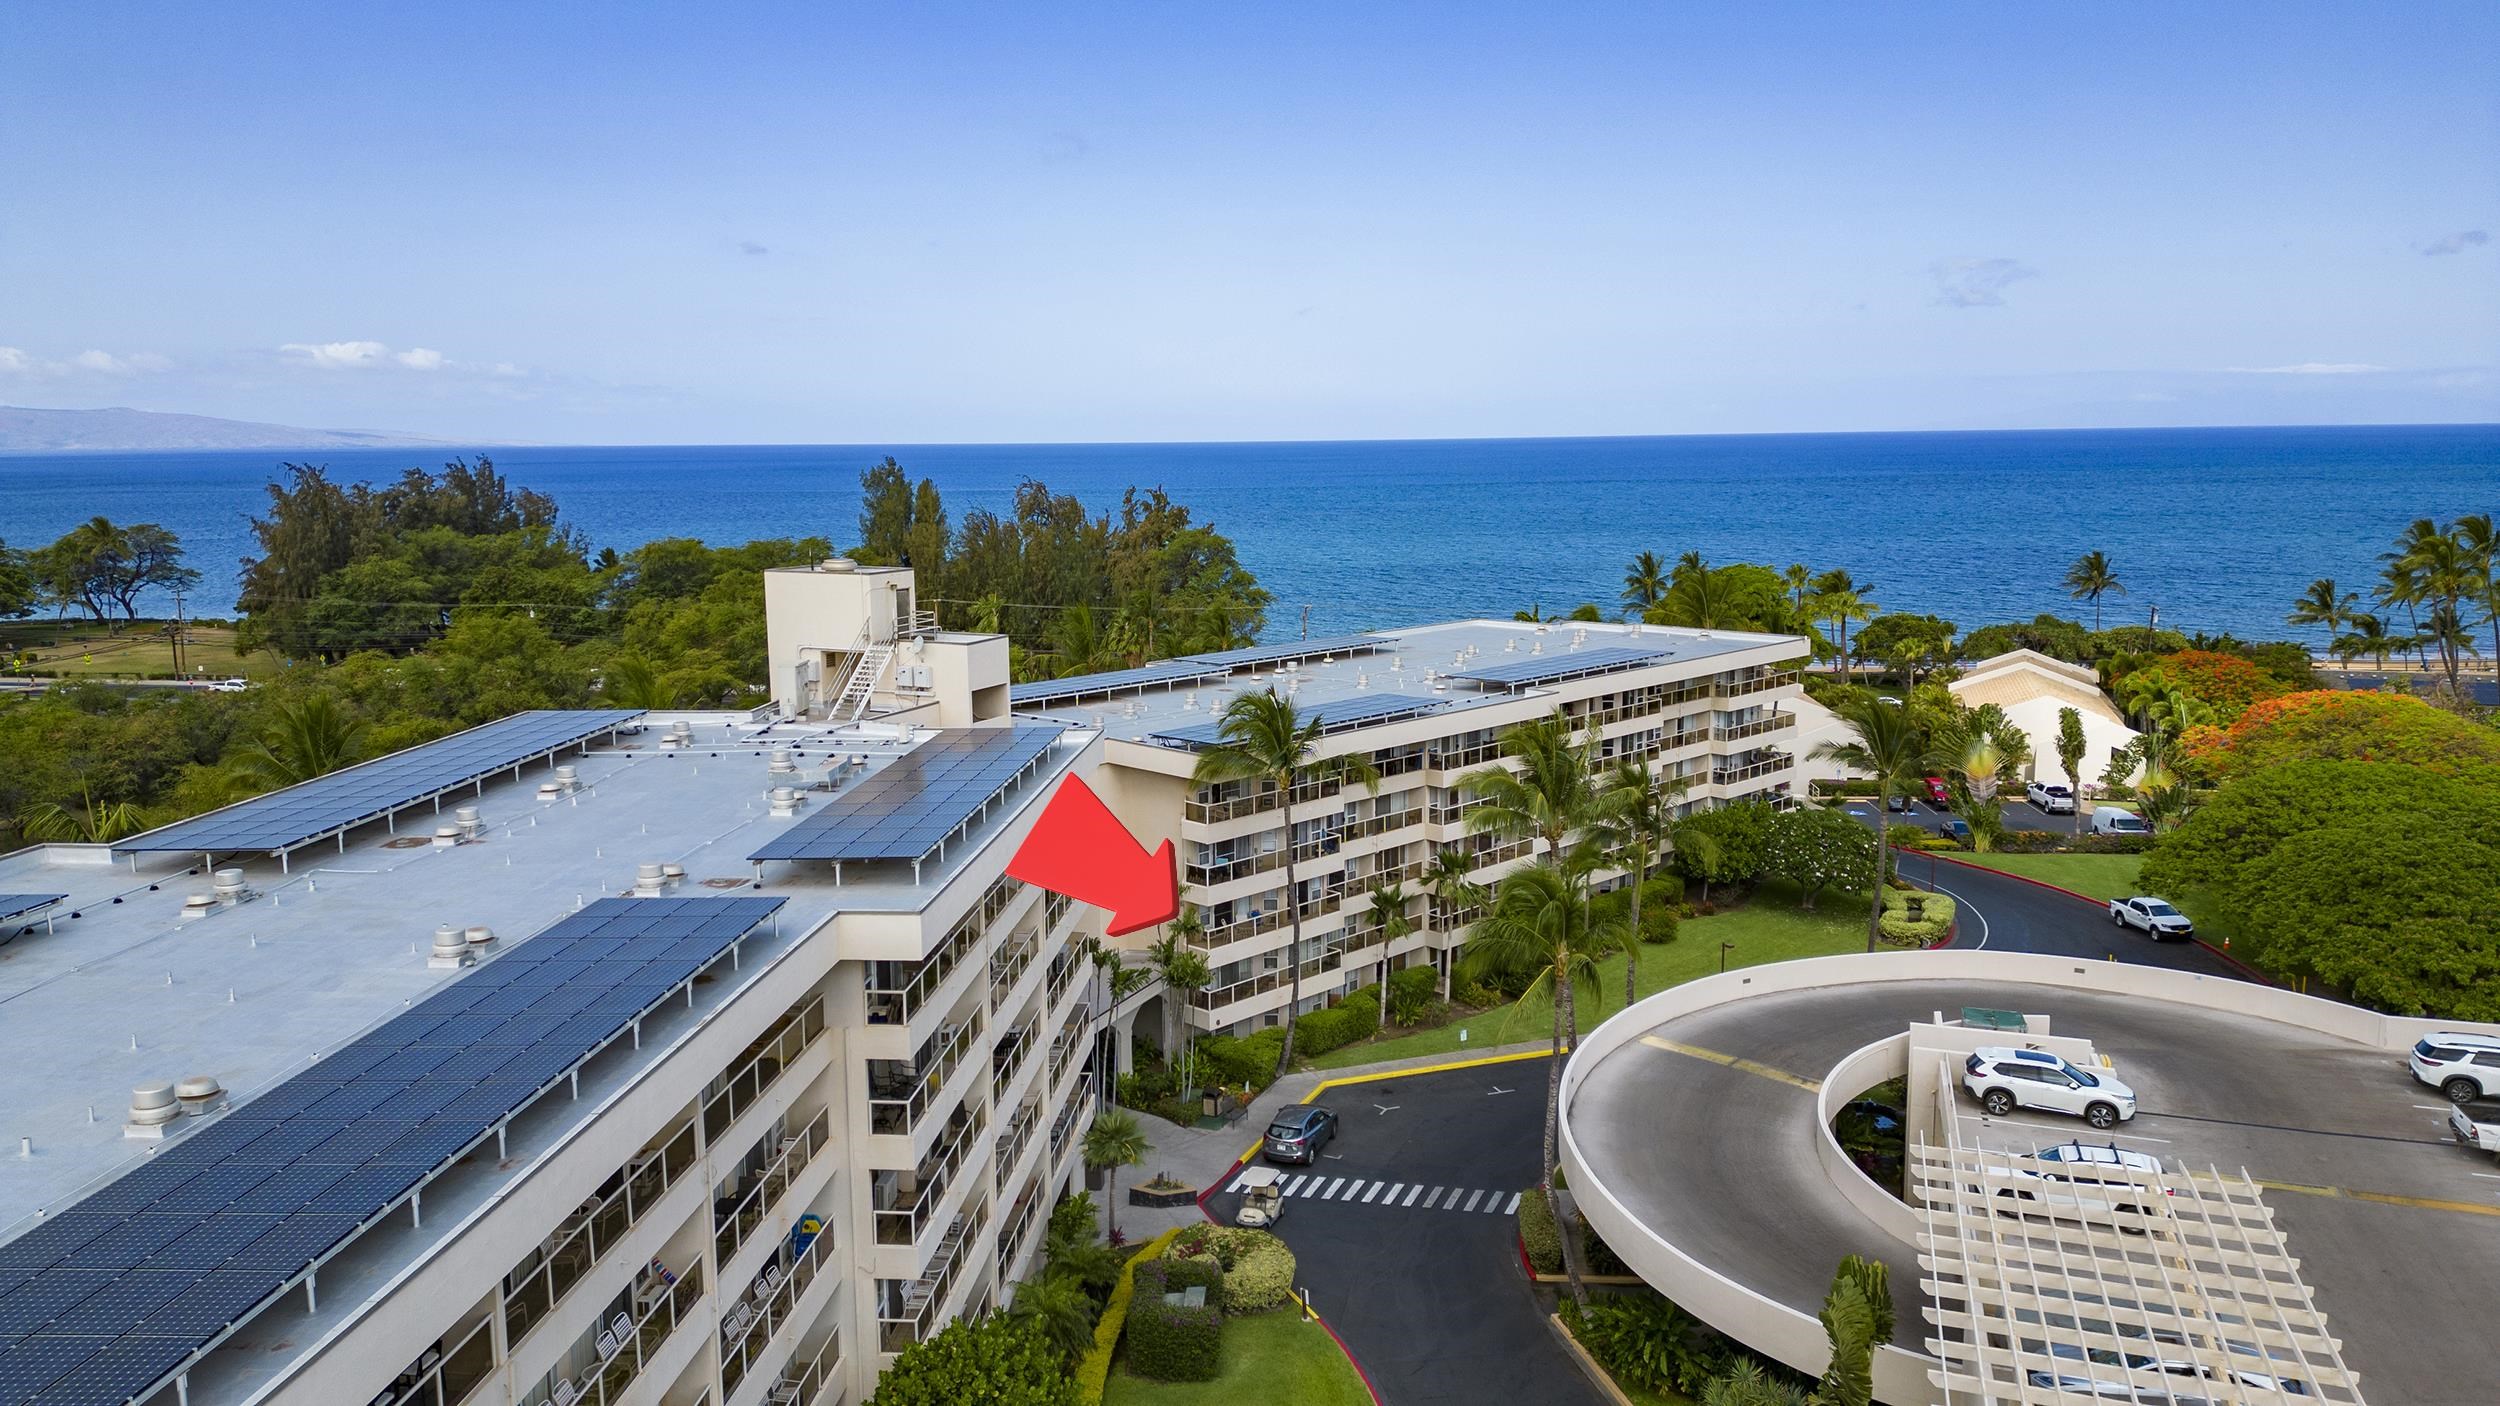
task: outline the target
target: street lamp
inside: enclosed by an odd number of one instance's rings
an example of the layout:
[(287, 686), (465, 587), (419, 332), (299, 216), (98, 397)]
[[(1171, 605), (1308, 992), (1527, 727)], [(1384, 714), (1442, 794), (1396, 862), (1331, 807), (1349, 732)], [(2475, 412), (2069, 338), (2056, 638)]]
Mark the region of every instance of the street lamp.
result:
[(1726, 970), (1727, 954), (1735, 947), (1732, 942), (1722, 941), (1719, 945), (1719, 974), (1725, 974)]

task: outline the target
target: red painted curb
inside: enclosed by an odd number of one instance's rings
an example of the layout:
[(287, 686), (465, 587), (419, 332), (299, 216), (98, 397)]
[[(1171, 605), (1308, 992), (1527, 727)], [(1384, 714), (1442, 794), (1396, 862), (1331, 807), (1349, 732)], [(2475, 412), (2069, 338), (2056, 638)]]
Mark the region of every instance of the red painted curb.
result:
[[(2106, 913), (2108, 906), (2106, 902), (2051, 883), (2014, 872), (1976, 864), (1968, 861), (1931, 853), (1930, 857), (1965, 868), (1988, 873), (2039, 887), (2090, 905)], [(2282, 984), (2229, 952), (2199, 937), (2190, 937), (2198, 945), (2261, 984), (2278, 987)]]
[(1524, 1235), (1515, 1233), (1515, 1242), (1524, 1274), (1533, 1284), (1537, 1272), (1533, 1269), (1533, 1262), (1524, 1244)]
[(1236, 1175), (1251, 1158), (1246, 1154), (1227, 1167), (1205, 1188), (1195, 1198), (1197, 1207), (1209, 1221), (1221, 1225), (1220, 1221), (1206, 1206), (1207, 1200), (1223, 1186), (1227, 1180)]
[(1375, 1406), (1383, 1406), (1382, 1400), (1375, 1385), (1360, 1362), (1347, 1346), (1342, 1338), (1325, 1318), (1306, 1307), (1305, 1311), (1328, 1333), (1348, 1363), (1355, 1371)]

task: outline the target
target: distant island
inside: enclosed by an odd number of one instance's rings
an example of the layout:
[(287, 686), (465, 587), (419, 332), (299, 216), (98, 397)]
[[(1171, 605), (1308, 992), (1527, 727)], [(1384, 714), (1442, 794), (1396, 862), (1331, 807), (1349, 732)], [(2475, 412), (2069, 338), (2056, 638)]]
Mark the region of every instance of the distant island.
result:
[(369, 448), (452, 446), (454, 442), (395, 432), (346, 429), (316, 429), (232, 420), (200, 415), (144, 411), (126, 408), (52, 409), (0, 406), (0, 454), (87, 451), (155, 451)]

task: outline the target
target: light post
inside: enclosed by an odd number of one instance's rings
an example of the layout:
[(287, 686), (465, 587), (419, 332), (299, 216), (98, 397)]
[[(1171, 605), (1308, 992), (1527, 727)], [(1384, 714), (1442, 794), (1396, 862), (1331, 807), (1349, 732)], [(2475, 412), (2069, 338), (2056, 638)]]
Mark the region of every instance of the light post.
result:
[(1732, 942), (1722, 941), (1719, 945), (1719, 973), (1723, 975), (1726, 971), (1727, 955), (1735, 947)]

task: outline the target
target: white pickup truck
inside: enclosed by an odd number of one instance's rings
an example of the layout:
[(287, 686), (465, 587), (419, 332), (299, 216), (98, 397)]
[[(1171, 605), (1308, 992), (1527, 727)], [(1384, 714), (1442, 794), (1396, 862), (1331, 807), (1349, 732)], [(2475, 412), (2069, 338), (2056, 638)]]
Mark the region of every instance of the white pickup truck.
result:
[(2478, 1121), (2466, 1105), (2451, 1106), (2449, 1114), (2449, 1122), (2452, 1133), (2458, 1142), (2468, 1148), (2489, 1152), (2500, 1158), (2500, 1121), (2490, 1122)]

